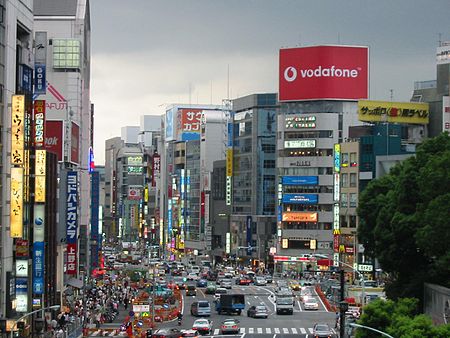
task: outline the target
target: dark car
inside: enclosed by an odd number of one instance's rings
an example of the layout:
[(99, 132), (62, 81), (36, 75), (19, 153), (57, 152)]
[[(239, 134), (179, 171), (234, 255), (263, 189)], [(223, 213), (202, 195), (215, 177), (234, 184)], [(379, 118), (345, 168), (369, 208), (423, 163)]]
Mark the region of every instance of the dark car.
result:
[(268, 316), (268, 311), (265, 305), (261, 305), (257, 306), (251, 306), (247, 311), (247, 315), (248, 317), (257, 318), (267, 318)]
[(196, 296), (196, 289), (195, 285), (187, 285), (186, 288), (186, 296)]
[(206, 287), (207, 285), (207, 280), (203, 279), (199, 279), (201, 280), (198, 280), (196, 284), (197, 284), (197, 287)]
[(334, 337), (334, 333), (328, 324), (324, 323), (318, 323), (320, 324), (315, 324), (313, 330), (313, 337), (321, 338), (325, 338)]
[(176, 328), (163, 328), (157, 330), (152, 334), (152, 338), (179, 338), (181, 335), (181, 331)]
[(182, 276), (182, 271), (178, 269), (172, 269), (171, 273), (173, 277), (174, 276)]

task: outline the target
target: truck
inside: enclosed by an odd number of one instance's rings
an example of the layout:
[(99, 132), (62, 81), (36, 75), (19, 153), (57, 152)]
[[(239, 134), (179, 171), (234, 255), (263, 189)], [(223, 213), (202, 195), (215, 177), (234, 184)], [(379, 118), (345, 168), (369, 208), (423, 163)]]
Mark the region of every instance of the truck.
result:
[(286, 313), (291, 315), (293, 314), (295, 298), (292, 292), (287, 291), (285, 292), (278, 292), (276, 295), (276, 301), (275, 299), (276, 307), (276, 313), (279, 314)]
[(221, 294), (220, 297), (216, 301), (216, 310), (218, 314), (226, 313), (227, 314), (237, 313), (239, 316), (245, 307), (245, 296), (242, 294)]

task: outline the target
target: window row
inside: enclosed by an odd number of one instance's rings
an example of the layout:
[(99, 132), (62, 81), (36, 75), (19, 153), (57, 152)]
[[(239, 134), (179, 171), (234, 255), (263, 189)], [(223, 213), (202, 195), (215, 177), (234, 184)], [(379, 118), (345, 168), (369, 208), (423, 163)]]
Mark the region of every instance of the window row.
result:
[(287, 230), (331, 230), (332, 228), (332, 223), (320, 222), (315, 223), (301, 222), (288, 222), (284, 223), (283, 228)]
[[(284, 139), (288, 140), (289, 139), (307, 139), (328, 138), (332, 138), (333, 136), (333, 131), (331, 130), (321, 130), (317, 131), (307, 131), (299, 132), (295, 131), (291, 132), (285, 132), (284, 135)], [(282, 132), (279, 132), (278, 138), (281, 139), (282, 137)]]
[(355, 193), (348, 193), (350, 194), (345, 193), (341, 193), (341, 197), (340, 206), (344, 208), (350, 207), (348, 208), (356, 208), (357, 206), (357, 194)]
[(314, 168), (308, 167), (303, 167), (301, 168), (279, 168), (279, 174), (282, 176), (306, 176), (325, 175), (329, 175), (333, 174), (333, 168), (331, 167), (312, 167)]
[[(341, 176), (341, 187), (345, 188), (350, 187), (357, 187), (357, 173), (352, 173), (348, 174), (346, 173), (342, 173)], [(349, 179), (350, 177), (350, 181)]]

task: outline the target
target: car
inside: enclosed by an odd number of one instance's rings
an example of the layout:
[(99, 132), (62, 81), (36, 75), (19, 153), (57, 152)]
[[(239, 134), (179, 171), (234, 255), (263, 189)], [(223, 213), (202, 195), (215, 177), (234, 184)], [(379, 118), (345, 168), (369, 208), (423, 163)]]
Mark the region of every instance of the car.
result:
[(173, 280), (173, 281), (178, 289), (183, 290), (181, 289), (185, 289), (186, 285), (183, 278), (181, 277), (175, 277)]
[(220, 283), (220, 287), (228, 289), (232, 289), (232, 284), (231, 280), (226, 279), (222, 279)]
[(252, 281), (252, 280), (248, 279), (250, 278), (241, 277), (241, 278), (236, 279), (236, 284), (239, 285), (250, 285)]
[(179, 338), (181, 334), (181, 331), (176, 328), (162, 328), (153, 332), (152, 337), (153, 338)]
[(334, 336), (334, 332), (331, 330), (330, 326), (326, 323), (318, 323), (314, 325), (313, 330), (313, 337), (318, 338), (327, 338), (332, 337)]
[(178, 269), (175, 269), (171, 270), (172, 277), (173, 276), (182, 276), (182, 271)]
[(236, 334), (240, 332), (239, 323), (240, 323), (239, 320), (233, 319), (226, 319), (221, 323), (220, 330), (221, 334), (235, 333)]
[(265, 278), (258, 276), (257, 276), (254, 281), (254, 285), (259, 286), (263, 286), (267, 285), (267, 282)]
[(203, 279), (199, 279), (196, 284), (198, 288), (199, 287), (206, 287), (207, 285), (207, 280)]
[(214, 296), (215, 300), (218, 300), (219, 299), (221, 294), (228, 294), (227, 289), (223, 288), (220, 288), (220, 287), (216, 289)]
[(277, 280), (276, 283), (277, 288), (281, 288), (282, 287), (287, 288), (288, 286), (288, 284), (286, 280)]
[(196, 281), (200, 278), (199, 277), (195, 272), (190, 272), (187, 276), (187, 280)]
[(211, 314), (211, 306), (209, 302), (210, 301), (202, 300), (200, 301), (196, 301), (191, 304), (191, 309), (190, 311), (192, 316), (210, 316)]
[(267, 274), (268, 275), (264, 275), (264, 277), (267, 283), (273, 283), (273, 277), (271, 275)]
[(194, 321), (192, 328), (192, 330), (196, 330), (197, 331), (201, 334), (207, 334), (207, 335), (211, 332), (212, 328), (212, 321), (207, 319), (198, 319)]
[(268, 316), (268, 311), (266, 306), (264, 305), (259, 305), (257, 306), (251, 306), (247, 311), (247, 315), (248, 317), (257, 318), (267, 318)]
[(295, 281), (293, 281), (290, 283), (290, 287), (293, 291), (297, 291), (301, 290), (301, 286), (299, 282)]
[(196, 289), (195, 285), (187, 285), (186, 288), (186, 296), (196, 296)]
[(113, 264), (113, 268), (117, 270), (124, 268), (125, 264), (126, 263), (120, 262), (116, 262)]
[(189, 270), (190, 274), (191, 273), (199, 274), (201, 270), (199, 266), (192, 266)]
[(304, 302), (304, 306), (305, 310), (318, 310), (319, 306), (316, 300), (315, 300), (311, 298)]
[(215, 294), (217, 288), (215, 284), (213, 283), (208, 283), (205, 291), (206, 294)]
[(180, 337), (184, 337), (197, 338), (199, 337), (199, 332), (195, 330), (191, 330), (190, 329), (186, 330), (181, 330), (181, 334)]

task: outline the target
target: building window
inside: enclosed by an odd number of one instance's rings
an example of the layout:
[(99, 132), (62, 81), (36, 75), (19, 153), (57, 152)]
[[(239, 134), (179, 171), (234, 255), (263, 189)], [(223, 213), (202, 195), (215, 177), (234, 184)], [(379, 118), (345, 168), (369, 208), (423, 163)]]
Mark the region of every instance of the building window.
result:
[(349, 187), (348, 186), (348, 174), (344, 173), (341, 176), (341, 184), (343, 188)]
[(350, 202), (349, 207), (354, 208), (358, 207), (357, 206), (357, 194), (355, 193), (351, 193), (349, 194), (350, 196)]
[(349, 218), (349, 226), (352, 228), (356, 228), (357, 224), (357, 220), (356, 222), (357, 218), (356, 215), (350, 215)]
[(352, 152), (351, 154), (350, 152), (350, 166), (352, 167), (356, 167), (357, 165), (357, 156), (356, 152)]
[(348, 167), (349, 163), (349, 154), (347, 153), (342, 153), (342, 160), (341, 167)]
[(80, 68), (81, 43), (79, 40), (69, 39), (53, 39), (52, 43), (53, 47), (53, 68)]
[(350, 187), (355, 187), (357, 186), (356, 177), (357, 177), (356, 173), (350, 173)]
[(347, 193), (341, 193), (341, 207), (347, 208), (348, 206), (348, 197)]
[(277, 161), (273, 160), (264, 160), (264, 168), (275, 168), (275, 162)]

